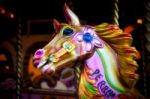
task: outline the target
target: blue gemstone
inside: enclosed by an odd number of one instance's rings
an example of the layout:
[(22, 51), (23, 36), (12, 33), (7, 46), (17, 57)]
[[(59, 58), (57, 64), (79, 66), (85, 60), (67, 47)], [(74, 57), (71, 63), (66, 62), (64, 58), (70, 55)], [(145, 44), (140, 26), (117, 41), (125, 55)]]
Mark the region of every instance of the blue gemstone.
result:
[(83, 40), (86, 42), (90, 42), (94, 39), (93, 38), (90, 33), (89, 34), (88, 32), (83, 35)]

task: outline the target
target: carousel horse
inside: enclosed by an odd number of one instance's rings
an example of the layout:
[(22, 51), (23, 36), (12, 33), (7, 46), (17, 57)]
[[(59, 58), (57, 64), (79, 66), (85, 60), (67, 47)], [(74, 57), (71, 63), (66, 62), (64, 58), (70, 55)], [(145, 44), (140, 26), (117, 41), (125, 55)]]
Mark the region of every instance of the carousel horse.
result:
[(79, 19), (73, 11), (65, 4), (64, 7), (64, 14), (66, 19), (68, 23), (60, 23), (54, 18), (53, 23), (56, 35), (54, 37), (47, 45), (42, 48), (38, 49), (35, 53), (33, 57), (33, 62), (36, 67), (42, 72), (50, 75), (65, 68), (75, 66), (78, 62), (82, 63), (81, 73), (80, 75), (78, 87), (78, 95), (80, 99), (133, 99), (128, 97), (133, 96), (133, 90), (137, 80), (138, 80), (138, 74), (136, 73), (138, 66), (137, 62), (135, 61), (139, 56), (138, 52), (135, 47), (131, 47), (132, 41), (132, 37), (130, 33), (125, 33), (116, 25), (105, 23), (100, 24), (95, 26), (85, 25), (80, 25)]

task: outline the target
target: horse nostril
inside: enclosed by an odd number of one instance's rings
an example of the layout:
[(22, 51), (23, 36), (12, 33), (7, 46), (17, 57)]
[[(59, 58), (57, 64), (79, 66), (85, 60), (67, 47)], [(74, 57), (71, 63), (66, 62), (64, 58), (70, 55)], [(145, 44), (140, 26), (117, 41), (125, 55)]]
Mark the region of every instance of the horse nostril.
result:
[(43, 57), (45, 50), (44, 49), (40, 49), (36, 51), (34, 55), (34, 58), (39, 58)]
[(39, 61), (37, 60), (33, 60), (33, 63), (36, 68), (39, 64)]
[(38, 68), (36, 67), (38, 67), (38, 63), (34, 63), (34, 67)]

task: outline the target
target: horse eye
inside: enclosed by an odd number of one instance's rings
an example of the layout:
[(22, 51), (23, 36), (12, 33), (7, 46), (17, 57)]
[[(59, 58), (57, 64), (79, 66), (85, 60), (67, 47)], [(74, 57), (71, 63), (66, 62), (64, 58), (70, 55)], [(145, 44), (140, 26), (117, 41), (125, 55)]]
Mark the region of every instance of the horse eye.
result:
[(65, 28), (63, 31), (63, 35), (65, 36), (69, 36), (73, 34), (74, 32), (74, 30), (70, 28)]

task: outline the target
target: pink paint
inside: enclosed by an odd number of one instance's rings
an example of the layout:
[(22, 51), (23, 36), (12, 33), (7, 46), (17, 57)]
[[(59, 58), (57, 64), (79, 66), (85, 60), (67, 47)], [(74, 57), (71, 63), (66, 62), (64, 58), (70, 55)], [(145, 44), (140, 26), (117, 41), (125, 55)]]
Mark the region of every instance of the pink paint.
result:
[(96, 84), (95, 82), (94, 87), (98, 89), (99, 93), (105, 96), (110, 98), (111, 96), (111, 99), (115, 99), (118, 94), (120, 94), (120, 93), (111, 88), (111, 87), (108, 83), (105, 77), (103, 65), (102, 61), (96, 51), (95, 52), (93, 55), (93, 56), (86, 60), (85, 65), (86, 63), (87, 68), (93, 71), (93, 73), (89, 76), (91, 79), (95, 79), (96, 80)]

